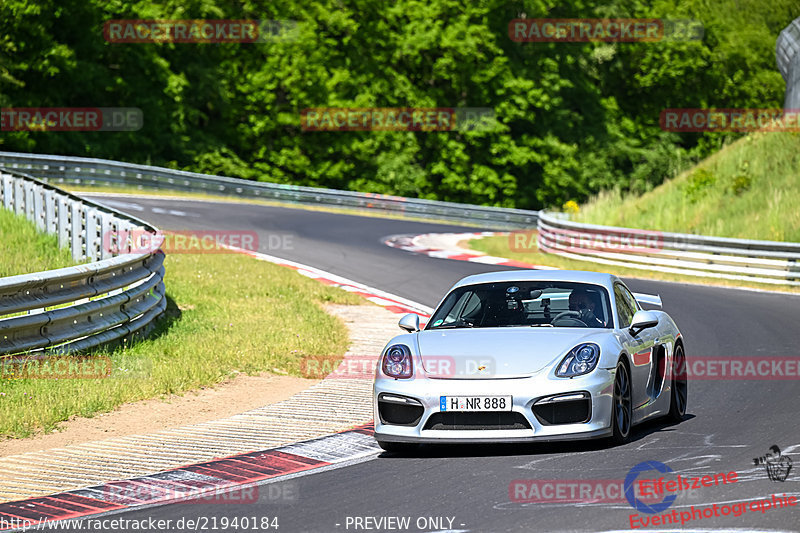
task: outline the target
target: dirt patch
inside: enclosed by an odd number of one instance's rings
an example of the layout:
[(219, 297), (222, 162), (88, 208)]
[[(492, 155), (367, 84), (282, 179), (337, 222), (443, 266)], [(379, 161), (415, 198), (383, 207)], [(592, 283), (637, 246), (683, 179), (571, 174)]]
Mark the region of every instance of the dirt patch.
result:
[(23, 439), (12, 439), (0, 441), (0, 457), (44, 450), (115, 437), (151, 433), (171, 428), (220, 419), (287, 399), (293, 395), (310, 387), (319, 381), (289, 376), (262, 375), (252, 376), (241, 374), (233, 379), (213, 387), (171, 396), (163, 399), (152, 399), (123, 405), (114, 411), (91, 418), (75, 418), (64, 422), (56, 432)]

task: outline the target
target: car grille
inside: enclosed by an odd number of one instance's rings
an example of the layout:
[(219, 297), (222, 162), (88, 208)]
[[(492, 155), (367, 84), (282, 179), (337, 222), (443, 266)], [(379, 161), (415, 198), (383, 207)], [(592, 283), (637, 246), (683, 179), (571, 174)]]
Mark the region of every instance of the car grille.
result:
[(521, 413), (515, 412), (439, 412), (431, 415), (427, 421), (423, 429), (428, 430), (512, 430), (531, 429), (529, 422)]
[(591, 414), (591, 400), (587, 398), (567, 401), (539, 404), (533, 405), (533, 413), (542, 425), (551, 425), (581, 423), (588, 422)]

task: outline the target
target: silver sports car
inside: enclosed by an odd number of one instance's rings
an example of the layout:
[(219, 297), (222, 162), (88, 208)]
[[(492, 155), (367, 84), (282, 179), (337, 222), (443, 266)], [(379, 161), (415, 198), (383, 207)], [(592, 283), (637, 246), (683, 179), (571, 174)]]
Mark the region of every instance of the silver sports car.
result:
[(642, 304), (661, 307), (661, 297), (632, 293), (617, 276), (592, 272), (517, 270), (468, 276), (457, 283), (441, 301), (424, 329), (420, 330), (419, 315), (404, 315), (399, 324), (406, 332), (389, 341), (378, 362), (374, 387), (375, 438), (385, 450), (399, 450), (416, 443), (515, 442), (611, 437), (617, 444), (629, 441), (634, 424), (662, 416), (678, 421), (686, 414), (687, 386), (683, 340), (675, 323), (666, 312), (642, 309)]

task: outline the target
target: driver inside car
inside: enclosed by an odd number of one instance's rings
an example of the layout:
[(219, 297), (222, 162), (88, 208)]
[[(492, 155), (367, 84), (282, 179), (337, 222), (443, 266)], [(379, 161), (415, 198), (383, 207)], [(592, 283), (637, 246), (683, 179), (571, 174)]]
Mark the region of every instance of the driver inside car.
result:
[(595, 303), (588, 291), (581, 289), (577, 289), (572, 291), (569, 297), (569, 310), (579, 312), (579, 319), (591, 328), (595, 327), (600, 328), (605, 327), (605, 323), (594, 315), (595, 307)]

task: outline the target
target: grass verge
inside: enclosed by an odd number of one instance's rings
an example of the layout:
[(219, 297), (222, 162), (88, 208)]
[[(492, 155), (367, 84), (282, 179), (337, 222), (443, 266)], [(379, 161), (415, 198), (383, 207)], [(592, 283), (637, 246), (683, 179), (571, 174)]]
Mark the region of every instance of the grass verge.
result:
[(465, 240), (459, 244), (463, 247), (482, 252), (497, 257), (502, 257), (535, 265), (552, 266), (560, 269), (575, 270), (588, 270), (613, 274), (623, 278), (633, 278), (668, 281), (740, 288), (753, 288), (757, 289), (800, 293), (800, 288), (787, 285), (780, 285), (762, 284), (737, 280), (730, 280), (650, 271), (579, 260), (539, 251), (536, 245), (536, 232), (530, 234), (526, 232), (526, 240), (531, 246), (523, 252), (510, 245), (509, 236), (504, 235)]
[(159, 397), (219, 383), (238, 373), (256, 374), (264, 371), (301, 376), (300, 359), (307, 355), (343, 355), (349, 343), (346, 327), (320, 307), (322, 303), (357, 304), (364, 302), (359, 297), (319, 283), (284, 267), (236, 254), (171, 255), (166, 258), (168, 315), (151, 337), (128, 348), (91, 355), (111, 357), (113, 369), (109, 377), (98, 379), (0, 379), (0, 438), (26, 437), (40, 431), (54, 431), (60, 422), (75, 416), (89, 417), (127, 402)]
[(39, 232), (34, 224), (23, 217), (0, 207), (0, 273), (0, 277), (31, 273), (75, 265), (68, 249), (62, 249), (58, 247), (57, 237)]
[(618, 226), (738, 238), (784, 241), (800, 241), (800, 173), (800, 132), (757, 132), (742, 138), (709, 157), (692, 169), (640, 196), (626, 195), (618, 191), (606, 192), (588, 202), (573, 217), (575, 221)]

